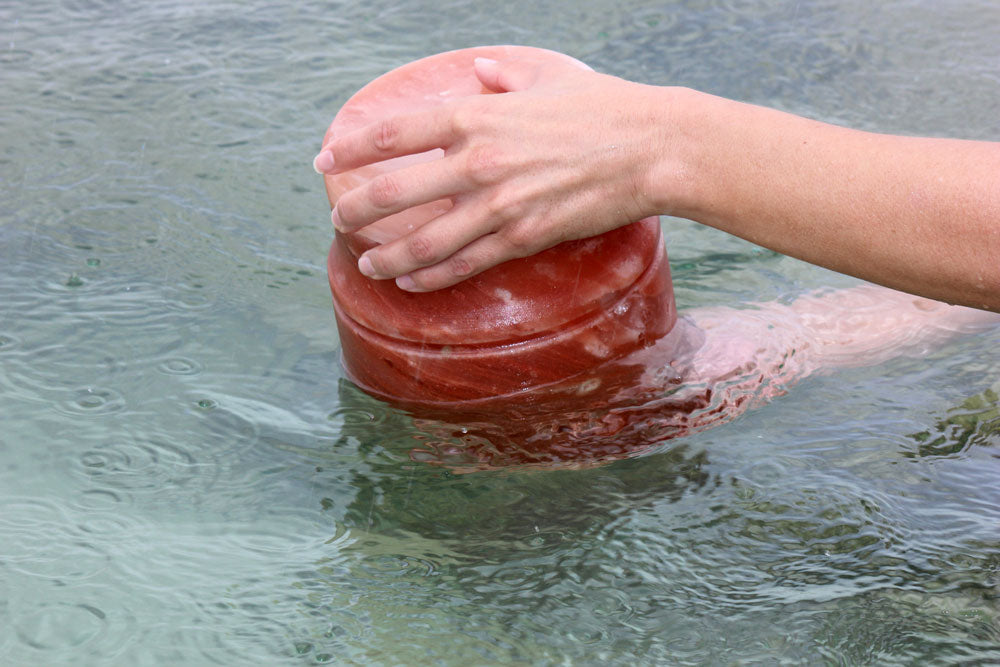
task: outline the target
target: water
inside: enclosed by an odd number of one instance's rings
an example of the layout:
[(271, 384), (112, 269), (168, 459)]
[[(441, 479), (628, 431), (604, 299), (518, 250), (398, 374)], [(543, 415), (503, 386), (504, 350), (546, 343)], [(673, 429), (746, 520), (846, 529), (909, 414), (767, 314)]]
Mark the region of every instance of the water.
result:
[[(998, 332), (957, 339), (927, 355), (806, 380), (775, 402), (716, 429), (666, 443), (643, 457), (585, 470), (505, 470), (463, 475), (410, 459), (419, 430), (408, 418), (362, 395), (342, 378), (323, 263), (331, 235), (322, 185), (309, 164), (336, 109), (356, 88), (395, 65), (436, 51), (484, 43), (523, 43), (565, 51), (604, 71), (654, 83), (677, 83), (868, 129), (993, 139), (1000, 137), (1000, 12), (994, 3), (869, 2), (530, 2), (202, 3), (45, 1), (0, 4), (0, 262), (0, 662), (7, 664), (492, 664), (900, 663), (1000, 661), (997, 597), (1000, 566)], [(666, 220), (680, 308), (791, 298), (811, 288), (855, 283), (686, 222)]]

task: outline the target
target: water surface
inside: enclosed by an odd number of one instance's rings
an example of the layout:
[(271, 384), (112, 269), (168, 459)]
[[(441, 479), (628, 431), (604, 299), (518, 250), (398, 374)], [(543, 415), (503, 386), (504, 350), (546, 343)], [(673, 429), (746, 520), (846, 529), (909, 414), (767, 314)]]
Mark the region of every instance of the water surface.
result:
[[(437, 51), (486, 43), (518, 43), (563, 50), (600, 70), (651, 83), (676, 83), (866, 129), (987, 139), (1000, 138), (1000, 10), (992, 3), (818, 1), (814, 2), (504, 2), (226, 3), (43, 1), (0, 5), (0, 263), (0, 662), (7, 664), (728, 664), (1000, 661), (997, 597), (1000, 555), (998, 332), (957, 339), (924, 356), (808, 379), (790, 394), (725, 426), (663, 444), (642, 457), (587, 470), (503, 470), (461, 476), (410, 458), (419, 430), (409, 418), (361, 394), (343, 379), (323, 265), (331, 234), (323, 189), (309, 163), (335, 110), (355, 89), (393, 66)], [(809, 289), (855, 282), (684, 221), (664, 220), (680, 308), (791, 298)]]

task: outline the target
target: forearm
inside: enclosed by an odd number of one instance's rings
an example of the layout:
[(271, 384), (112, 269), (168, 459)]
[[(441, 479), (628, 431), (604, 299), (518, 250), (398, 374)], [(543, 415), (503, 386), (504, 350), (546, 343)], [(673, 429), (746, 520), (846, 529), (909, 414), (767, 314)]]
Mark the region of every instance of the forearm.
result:
[(704, 342), (691, 357), (684, 381), (696, 391), (705, 386), (752, 396), (751, 403), (763, 402), (783, 393), (791, 385), (817, 372), (828, 372), (839, 368), (875, 366), (901, 356), (923, 356), (958, 336), (982, 332), (1000, 325), (1000, 315), (982, 310), (953, 306), (873, 285), (860, 285), (849, 289), (820, 291), (801, 295), (790, 304), (774, 301), (755, 304), (753, 308), (734, 308), (726, 306), (695, 308), (684, 314), (704, 336)]
[(1000, 321), (1000, 315), (982, 310), (956, 306), (873, 285), (860, 285), (852, 288), (804, 294), (787, 306), (777, 303), (761, 304), (761, 311), (785, 312), (792, 315), (808, 346), (807, 354), (814, 369), (872, 366), (900, 356), (920, 356), (936, 349), (947, 341), (960, 335), (977, 333), (995, 327)]
[(661, 89), (669, 118), (661, 165), (650, 172), (649, 191), (660, 211), (696, 220), (782, 253), (893, 288), (941, 300), (1000, 311), (1000, 144), (884, 135), (851, 130), (768, 109), (685, 90)]

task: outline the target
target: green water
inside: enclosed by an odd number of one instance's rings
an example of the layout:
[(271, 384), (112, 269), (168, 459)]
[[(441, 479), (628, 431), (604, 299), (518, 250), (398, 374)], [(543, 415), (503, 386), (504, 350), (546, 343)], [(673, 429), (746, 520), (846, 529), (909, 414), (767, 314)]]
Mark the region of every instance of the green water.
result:
[[(393, 66), (438, 51), (484, 43), (526, 43), (567, 52), (601, 70), (652, 83), (677, 83), (867, 129), (992, 139), (1000, 137), (1000, 14), (994, 2), (588, 2), (130, 3), (43, 0), (0, 5), (0, 664), (601, 664), (948, 663), (1000, 661), (999, 331), (957, 339), (928, 355), (806, 380), (777, 401), (721, 427), (661, 445), (639, 458), (587, 470), (504, 470), (462, 476), (410, 459), (419, 431), (407, 417), (366, 397), (343, 380), (323, 264), (331, 236), (325, 195), (309, 164), (336, 109), (355, 89)], [(790, 298), (808, 289), (854, 281), (769, 253), (685, 221), (664, 220), (680, 308)]]

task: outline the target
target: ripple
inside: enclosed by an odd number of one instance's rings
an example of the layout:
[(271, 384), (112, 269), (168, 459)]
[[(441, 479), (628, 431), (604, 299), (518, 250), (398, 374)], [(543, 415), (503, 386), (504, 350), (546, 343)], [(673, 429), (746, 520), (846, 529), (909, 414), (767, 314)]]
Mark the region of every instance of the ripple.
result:
[(490, 579), (497, 582), (507, 589), (533, 588), (540, 573), (538, 567), (519, 565), (502, 568), (495, 573)]
[(200, 311), (210, 308), (216, 300), (210, 291), (205, 290), (205, 284), (196, 278), (180, 281), (164, 286), (163, 291), (169, 307), (185, 311)]
[(189, 293), (178, 296), (171, 304), (185, 310), (204, 310), (210, 308), (214, 302), (208, 295), (195, 293)]
[(14, 348), (18, 345), (20, 341), (16, 338), (12, 336), (4, 334), (0, 334), (0, 353), (1, 353)]
[(122, 495), (113, 491), (104, 489), (92, 490), (83, 491), (83, 498), (78, 505), (85, 511), (105, 510), (116, 507), (124, 501)]
[(0, 505), (0, 532), (3, 536), (3, 563), (20, 574), (65, 582), (89, 578), (109, 567), (110, 556), (76, 530), (66, 508), (47, 500), (28, 498), (18, 498)]
[[(163, 646), (170, 646), (169, 656), (185, 656), (184, 663), (198, 665), (218, 664), (223, 665), (243, 665), (262, 664), (261, 647), (264, 646), (265, 655), (280, 655), (273, 646), (278, 640), (270, 635), (286, 632), (279, 623), (263, 621), (266, 610), (260, 609), (261, 613), (247, 618), (200, 618), (194, 623), (182, 623), (180, 628), (166, 632), (158, 637)], [(216, 628), (229, 627), (235, 625), (249, 630), (220, 631)], [(174, 660), (167, 659), (160, 662), (168, 664)], [(146, 657), (143, 652), (136, 655)], [(264, 658), (263, 663), (271, 662)], [(272, 661), (276, 664), (281, 661)]]
[(369, 408), (347, 407), (342, 407), (327, 414), (326, 418), (329, 423), (342, 428), (348, 427), (369, 426), (377, 425), (385, 421), (389, 409), (381, 411)]
[(120, 654), (124, 646), (135, 637), (135, 614), (122, 606), (123, 598), (118, 591), (110, 590), (106, 585), (82, 584), (65, 587), (53, 582), (39, 586), (37, 581), (22, 586), (13, 592), (9, 602), (10, 620), (6, 629), (10, 639), (5, 648), (5, 664), (78, 664), (88, 656), (110, 656)]
[(627, 593), (610, 589), (606, 589), (597, 593), (590, 597), (589, 602), (593, 613), (597, 616), (616, 620), (620, 622), (626, 621), (635, 615), (635, 608), (631, 605)]
[(26, 497), (24, 498), (11, 498), (0, 501), (0, 522), (8, 524), (20, 525), (19, 517), (23, 515), (30, 515), (34, 517), (28, 522), (45, 521), (60, 523), (66, 519), (66, 515), (62, 507), (53, 502), (43, 499)]
[(202, 365), (198, 362), (184, 357), (177, 357), (162, 361), (157, 367), (160, 372), (169, 375), (195, 375), (200, 373), (203, 369)]
[(166, 487), (175, 487), (188, 484), (195, 480), (202, 484), (210, 484), (215, 478), (193, 455), (181, 447), (159, 438), (138, 438), (131, 441), (118, 441), (87, 450), (80, 455), (79, 463), (85, 475), (100, 487), (96, 491), (116, 496), (119, 490), (138, 491), (158, 491)]
[(119, 392), (113, 389), (97, 387), (83, 387), (75, 390), (72, 396), (59, 402), (58, 409), (65, 414), (84, 416), (100, 416), (119, 412), (127, 407), (125, 397)]
[(431, 560), (411, 555), (393, 554), (382, 554), (365, 559), (359, 566), (361, 570), (371, 575), (400, 577), (409, 576), (423, 577), (435, 574), (437, 570), (436, 564)]
[(135, 533), (138, 522), (127, 519), (117, 514), (104, 513), (90, 517), (80, 521), (78, 525), (80, 529), (87, 533), (101, 536), (105, 539), (116, 536), (131, 538)]
[[(281, 555), (296, 556), (308, 551), (321, 551), (325, 540), (318, 540), (308, 532), (314, 526), (296, 517), (290, 517), (282, 524), (282, 531), (275, 530), (275, 534), (268, 534), (260, 532), (231, 532), (226, 535), (224, 542), (232, 546), (232, 551), (246, 554), (254, 554), (268, 558)], [(232, 530), (223, 526), (220, 530)]]
[(91, 290), (89, 288), (97, 285), (76, 272), (70, 272), (58, 277), (53, 277), (43, 280), (38, 283), (39, 292), (52, 296), (65, 295), (80, 292), (82, 288), (88, 288), (88, 294)]
[(753, 484), (763, 486), (768, 486), (779, 483), (782, 479), (787, 479), (789, 475), (789, 468), (781, 461), (773, 458), (769, 458), (765, 460), (753, 463), (743, 475)]
[(23, 64), (31, 60), (33, 55), (31, 51), (22, 49), (5, 49), (0, 51), (0, 63), (7, 65), (16, 65)]
[(209, 440), (214, 452), (218, 453), (234, 447), (245, 449), (257, 442), (260, 436), (260, 422), (266, 420), (269, 406), (265, 402), (252, 401), (248, 403), (259, 406), (257, 410), (246, 411), (246, 407), (237, 397), (227, 397), (222, 408), (217, 400), (205, 397), (194, 399), (194, 404), (201, 415), (209, 433)]
[(98, 608), (84, 603), (42, 603), (38, 604), (35, 609), (14, 619), (15, 630), (19, 640), (32, 648), (46, 650), (80, 647), (90, 642), (107, 630), (107, 614)]
[(0, 384), (5, 384), (17, 389), (24, 396), (47, 402), (55, 402), (62, 411), (74, 415), (91, 415), (117, 411), (125, 407), (125, 401), (121, 393), (107, 386), (121, 381), (128, 366), (120, 350), (112, 350), (100, 345), (91, 345), (83, 340), (70, 345), (60, 343), (31, 347), (23, 345), (12, 346), (8, 355), (5, 348), (0, 348), (0, 353), (4, 353), (4, 372), (0, 377)]

